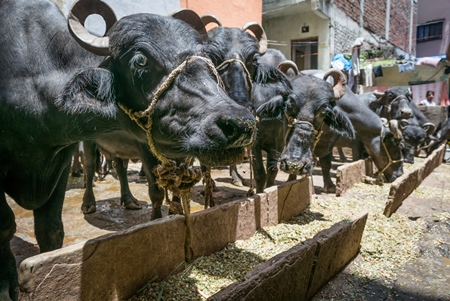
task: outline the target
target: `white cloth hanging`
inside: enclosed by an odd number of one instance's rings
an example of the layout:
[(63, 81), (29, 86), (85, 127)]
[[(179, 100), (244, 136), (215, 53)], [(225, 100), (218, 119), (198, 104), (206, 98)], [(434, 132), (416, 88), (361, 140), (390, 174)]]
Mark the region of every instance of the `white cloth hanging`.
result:
[(373, 86), (372, 69), (372, 64), (368, 64), (368, 65), (364, 67), (365, 77), (365, 85), (368, 87)]

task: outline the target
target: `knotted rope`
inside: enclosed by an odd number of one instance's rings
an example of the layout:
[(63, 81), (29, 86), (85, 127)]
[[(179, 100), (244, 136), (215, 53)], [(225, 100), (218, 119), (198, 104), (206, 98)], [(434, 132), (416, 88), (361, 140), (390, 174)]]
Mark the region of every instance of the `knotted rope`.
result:
[[(200, 168), (191, 168), (192, 157), (187, 157), (184, 163), (177, 166), (176, 162), (167, 158), (157, 150), (151, 133), (153, 124), (153, 112), (160, 97), (169, 87), (174, 80), (186, 67), (190, 63), (196, 60), (200, 60), (206, 63), (209, 68), (215, 76), (219, 86), (224, 89), (223, 83), (213, 63), (208, 58), (197, 56), (191, 56), (182, 63), (168, 75), (167, 79), (162, 83), (154, 93), (148, 108), (142, 111), (134, 112), (119, 102), (119, 106), (146, 134), (150, 150), (161, 163), (152, 170), (156, 176), (156, 182), (159, 187), (165, 190), (166, 197), (167, 195), (167, 190), (171, 190), (175, 194), (180, 195), (182, 200), (183, 204), (187, 227), (186, 244), (186, 257), (189, 261), (192, 257), (192, 251), (190, 245), (191, 237), (190, 214), (190, 190), (202, 177)], [(142, 117), (147, 117), (147, 124), (141, 121)]]

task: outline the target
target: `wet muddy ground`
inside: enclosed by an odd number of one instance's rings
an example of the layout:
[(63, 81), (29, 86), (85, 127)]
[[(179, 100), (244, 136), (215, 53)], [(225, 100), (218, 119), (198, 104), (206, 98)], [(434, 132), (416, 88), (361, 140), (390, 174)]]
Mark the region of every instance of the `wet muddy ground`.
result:
[[(351, 300), (450, 300), (450, 220), (444, 221), (432, 218), (435, 212), (450, 212), (450, 165), (444, 163), (422, 182), (421, 187), (440, 187), (449, 193), (424, 201), (423, 197), (409, 196), (396, 213), (408, 216), (410, 219), (426, 221), (427, 233), (417, 247), (420, 257), (416, 262), (407, 265), (397, 272), (399, 276), (393, 291), (378, 283), (363, 283), (363, 289), (357, 298)], [(108, 175), (103, 181), (96, 181), (94, 191), (97, 201), (97, 212), (83, 216), (80, 209), (84, 191), (82, 178), (70, 177), (63, 210), (63, 219), (65, 230), (64, 247), (108, 233), (125, 229), (150, 220), (151, 210), (146, 181), (139, 176), (140, 163), (131, 163), (129, 167), (129, 182), (131, 191), (136, 198), (141, 201), (144, 208), (140, 210), (126, 210), (120, 205), (118, 180), (112, 175)], [(38, 248), (34, 237), (32, 212), (19, 207), (9, 198), (8, 202), (16, 214), (17, 232), (11, 244), (17, 263), (30, 256), (38, 254)], [(218, 204), (245, 197), (249, 187), (237, 187), (232, 185), (228, 170), (226, 167), (213, 169), (212, 176), (220, 190), (213, 194)], [(332, 300), (326, 297), (329, 291), (344, 290), (349, 280), (346, 269), (323, 288), (316, 300)], [(205, 187), (200, 183), (193, 188), (191, 207), (192, 211), (202, 210), (204, 205), (202, 191)], [(320, 169), (316, 169), (313, 176), (313, 181), (316, 194), (326, 195), (323, 191)], [(245, 179), (249, 179), (249, 171), (248, 164), (239, 164), (238, 169)], [(278, 184), (286, 181), (287, 175), (280, 172), (277, 178)], [(348, 300), (343, 293), (341, 298), (333, 298), (333, 300)], [(343, 163), (335, 162), (334, 167)]]

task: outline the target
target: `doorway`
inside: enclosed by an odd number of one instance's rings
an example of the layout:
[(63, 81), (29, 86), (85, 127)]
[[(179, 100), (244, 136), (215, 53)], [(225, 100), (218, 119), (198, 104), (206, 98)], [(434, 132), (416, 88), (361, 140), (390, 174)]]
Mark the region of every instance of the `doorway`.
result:
[(291, 42), (291, 57), (298, 67), (299, 71), (309, 69), (318, 69), (318, 37), (312, 37), (312, 38), (293, 40)]

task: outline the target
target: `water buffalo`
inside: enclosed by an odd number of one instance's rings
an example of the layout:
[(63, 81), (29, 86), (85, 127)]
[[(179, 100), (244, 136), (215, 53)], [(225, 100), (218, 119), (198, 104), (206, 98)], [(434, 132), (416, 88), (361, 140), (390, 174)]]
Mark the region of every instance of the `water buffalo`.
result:
[[(329, 75), (335, 79), (333, 86), (323, 79), (300, 73), (290, 78), (289, 82), (291, 87), (287, 84), (275, 76), (271, 76), (274, 84), (256, 85), (254, 99), (259, 118), (257, 139), (254, 146), (255, 160), (255, 178), (257, 185), (257, 192), (261, 192), (265, 186), (273, 185), (274, 176), (277, 171), (275, 158), (279, 157), (280, 169), (292, 175), (291, 180), (297, 175), (311, 174), (314, 167), (313, 152), (326, 124), (337, 135), (347, 136), (353, 139), (354, 135), (353, 128), (348, 118), (340, 111), (335, 109), (335, 105), (344, 93), (346, 85), (345, 75), (338, 70), (331, 69), (324, 76), (325, 80)], [(262, 149), (268, 151), (267, 180), (262, 163)], [(282, 74), (277, 77), (285, 76)]]
[[(149, 14), (138, 14), (125, 17), (118, 21), (102, 2), (81, 1), (76, 3), (69, 17), (69, 31), (66, 20), (58, 8), (49, 0), (0, 1), (0, 39), (2, 46), (0, 53), (0, 117), (2, 121), (0, 127), (0, 230), (0, 300), (16, 300), (18, 296), (17, 275), (14, 257), (8, 245), (15, 232), (15, 216), (6, 202), (5, 192), (21, 206), (34, 212), (35, 234), (41, 253), (62, 247), (64, 233), (61, 215), (72, 155), (78, 142), (93, 139), (122, 129), (143, 143), (149, 143), (155, 153), (151, 159), (154, 165), (159, 164), (159, 158), (197, 157), (206, 165), (224, 165), (232, 163), (254, 139), (255, 119), (250, 111), (240, 106), (225, 93), (213, 65), (204, 55), (203, 35), (184, 22), (173, 18)], [(81, 24), (90, 12), (104, 15), (107, 27), (107, 37), (93, 37)], [(87, 11), (83, 6), (86, 2), (96, 11)], [(106, 14), (102, 7), (111, 13)]]
[[(339, 137), (327, 130), (325, 130), (317, 145), (315, 154), (319, 157), (324, 183), (324, 187), (327, 192), (335, 192), (335, 186), (331, 179), (330, 171), (331, 167), (331, 151), (333, 146), (342, 146), (352, 147), (354, 160), (363, 157), (359, 152), (360, 148), (354, 145), (362, 144), (366, 152), (372, 159), (379, 171), (380, 176), (384, 176), (390, 183), (403, 174), (403, 160), (400, 151), (403, 147), (402, 137), (398, 135), (397, 130), (390, 131), (395, 133), (395, 138), (391, 135), (385, 135), (387, 128), (383, 126), (382, 120), (362, 102), (358, 100), (357, 96), (347, 87), (344, 96), (338, 101), (336, 106), (348, 116), (355, 130), (355, 134), (356, 138), (352, 140)], [(317, 74), (323, 74), (323, 71)]]
[[(260, 56), (263, 56), (267, 49), (267, 38), (264, 30), (257, 22), (250, 22), (245, 24), (242, 28), (228, 27), (223, 27), (220, 21), (214, 15), (206, 15), (202, 17), (205, 26), (212, 23), (219, 25), (208, 31), (208, 42), (206, 48), (206, 53), (216, 66), (224, 84), (226, 90), (230, 97), (238, 103), (254, 112), (254, 107), (252, 99), (252, 86), (255, 78), (257, 67), (257, 61)], [(242, 177), (238, 174), (236, 164), (230, 165), (230, 175), (232, 179), (232, 183), (237, 186), (243, 186), (242, 181)]]
[(403, 154), (404, 152), (404, 162), (410, 163), (414, 163), (414, 156), (416, 151), (424, 144), (427, 137), (434, 132), (435, 127), (418, 108), (413, 101), (410, 89), (406, 87), (393, 87), (386, 90), (379, 99), (370, 103), (369, 107), (377, 113), (381, 117), (388, 119), (395, 119), (399, 121), (399, 127), (403, 133), (404, 145)]

